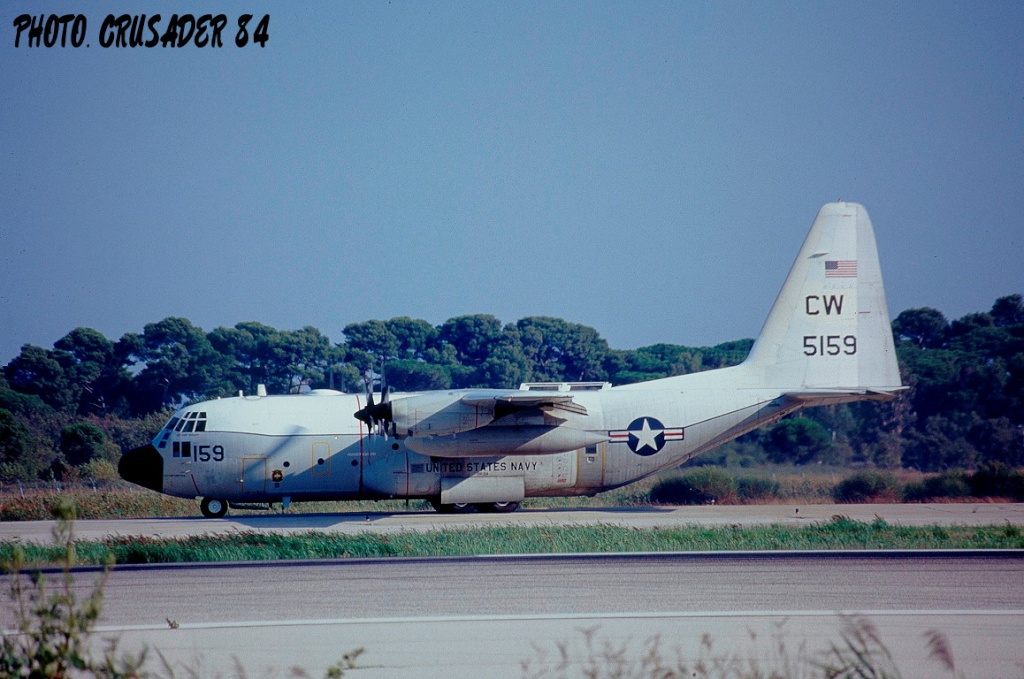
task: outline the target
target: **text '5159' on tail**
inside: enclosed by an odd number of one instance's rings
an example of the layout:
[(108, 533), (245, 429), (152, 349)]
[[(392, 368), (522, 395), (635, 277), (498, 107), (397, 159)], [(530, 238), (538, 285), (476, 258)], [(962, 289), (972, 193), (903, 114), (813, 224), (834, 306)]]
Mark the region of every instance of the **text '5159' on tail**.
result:
[(902, 389), (873, 228), (867, 212), (862, 205), (842, 202), (826, 204), (819, 212), (744, 366), (749, 386), (783, 389), (795, 396), (804, 391), (809, 397), (818, 392), (847, 392), (884, 397)]

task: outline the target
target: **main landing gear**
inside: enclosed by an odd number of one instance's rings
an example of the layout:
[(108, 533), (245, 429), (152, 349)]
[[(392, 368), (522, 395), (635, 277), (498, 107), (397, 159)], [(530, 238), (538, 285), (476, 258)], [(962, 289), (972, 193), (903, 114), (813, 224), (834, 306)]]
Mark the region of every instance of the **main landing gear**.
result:
[(221, 518), (227, 513), (228, 505), (226, 501), (214, 498), (204, 498), (201, 502), (200, 508), (203, 515), (208, 518)]
[(519, 506), (519, 502), (501, 502), (469, 504), (465, 503), (449, 504), (443, 504), (438, 500), (431, 500), (431, 504), (438, 513), (450, 514), (467, 513), (475, 511), (483, 513), (510, 513), (516, 511)]

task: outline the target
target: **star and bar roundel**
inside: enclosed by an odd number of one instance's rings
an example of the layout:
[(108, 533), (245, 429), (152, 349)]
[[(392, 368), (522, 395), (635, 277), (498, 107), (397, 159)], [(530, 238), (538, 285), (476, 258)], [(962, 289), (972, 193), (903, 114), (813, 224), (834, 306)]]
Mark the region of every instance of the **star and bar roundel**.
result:
[(676, 441), (684, 439), (684, 428), (667, 428), (658, 419), (651, 417), (641, 417), (632, 421), (625, 430), (616, 430), (608, 431), (611, 443), (626, 443), (632, 452), (642, 456), (654, 455), (662, 449), (667, 441)]

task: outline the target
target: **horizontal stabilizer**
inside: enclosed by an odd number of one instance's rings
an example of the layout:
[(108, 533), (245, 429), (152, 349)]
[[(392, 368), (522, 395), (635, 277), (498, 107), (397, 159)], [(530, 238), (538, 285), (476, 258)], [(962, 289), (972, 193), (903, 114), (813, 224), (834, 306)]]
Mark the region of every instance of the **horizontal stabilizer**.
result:
[(788, 392), (784, 394), (784, 398), (806, 405), (825, 405), (862, 400), (889, 401), (895, 399), (899, 392), (907, 389), (907, 386), (889, 389), (816, 389)]

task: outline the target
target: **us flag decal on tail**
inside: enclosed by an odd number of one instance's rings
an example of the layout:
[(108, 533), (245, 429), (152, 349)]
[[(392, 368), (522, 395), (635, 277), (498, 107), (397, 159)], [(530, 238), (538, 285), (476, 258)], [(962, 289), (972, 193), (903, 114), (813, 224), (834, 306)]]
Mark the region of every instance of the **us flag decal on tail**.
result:
[(857, 260), (825, 260), (825, 278), (856, 278), (857, 274)]

